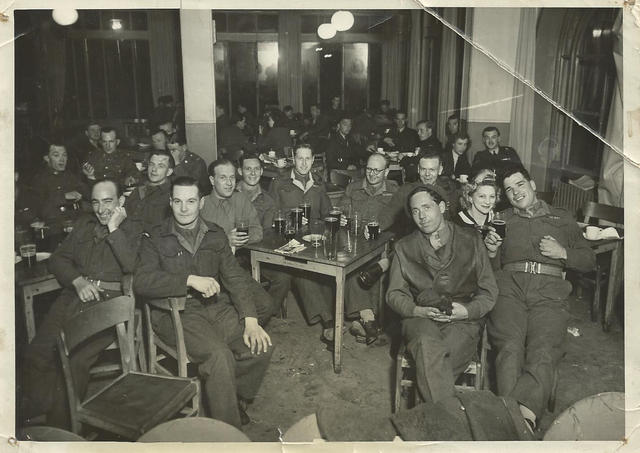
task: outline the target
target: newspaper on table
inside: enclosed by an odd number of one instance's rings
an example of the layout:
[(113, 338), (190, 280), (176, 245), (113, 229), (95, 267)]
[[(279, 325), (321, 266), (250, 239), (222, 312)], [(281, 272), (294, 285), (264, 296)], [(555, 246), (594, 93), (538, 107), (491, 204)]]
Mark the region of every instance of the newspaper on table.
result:
[(276, 252), (288, 255), (297, 253), (305, 249), (307, 247), (294, 239), (292, 239), (287, 243), (279, 248), (275, 249)]

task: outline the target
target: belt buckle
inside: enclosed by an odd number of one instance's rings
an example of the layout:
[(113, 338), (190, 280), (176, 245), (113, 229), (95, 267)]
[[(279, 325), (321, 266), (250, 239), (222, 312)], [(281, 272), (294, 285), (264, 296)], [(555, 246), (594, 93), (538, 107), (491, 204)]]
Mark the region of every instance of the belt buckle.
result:
[(535, 275), (540, 273), (541, 267), (541, 263), (538, 262), (528, 261), (525, 264), (525, 272), (530, 273)]

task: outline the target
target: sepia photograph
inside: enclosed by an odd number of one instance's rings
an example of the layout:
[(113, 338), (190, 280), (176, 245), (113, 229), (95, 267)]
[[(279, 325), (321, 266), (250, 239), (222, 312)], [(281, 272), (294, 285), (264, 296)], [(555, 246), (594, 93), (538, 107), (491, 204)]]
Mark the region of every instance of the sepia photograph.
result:
[(76, 9), (63, 4), (57, 9), (15, 9), (7, 19), (13, 23), (13, 154), (14, 204), (13, 208), (15, 408), (11, 408), (17, 441), (96, 442), (393, 442), (526, 441), (549, 445), (551, 441), (622, 441), (630, 429), (625, 423), (625, 276), (625, 123), (633, 121), (623, 102), (623, 23), (629, 19), (622, 7), (474, 7), (405, 5), (404, 9), (362, 9), (331, 4), (282, 9)]

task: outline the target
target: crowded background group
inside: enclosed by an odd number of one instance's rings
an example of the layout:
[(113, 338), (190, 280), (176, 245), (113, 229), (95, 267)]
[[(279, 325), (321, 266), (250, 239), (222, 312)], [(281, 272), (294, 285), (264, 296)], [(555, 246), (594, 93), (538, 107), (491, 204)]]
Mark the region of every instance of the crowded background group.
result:
[[(231, 115), (217, 107), (218, 159), (209, 165), (189, 149), (176, 116), (155, 120), (146, 140), (134, 148), (120, 147), (119, 131), (90, 121), (80, 139), (69, 141), (54, 136), (43, 151), (43, 164), (34, 175), (16, 175), (16, 240), (27, 240), (34, 227), (39, 249), (53, 251), (49, 266), (63, 289), (26, 350), (21, 406), (25, 419), (46, 413), (49, 425), (68, 426), (64, 383), (55, 350), (55, 336), (67, 320), (87, 306), (123, 293), (122, 275), (133, 274), (133, 290), (141, 299), (191, 295), (182, 316), (187, 351), (197, 366), (209, 415), (238, 427), (247, 422), (246, 408), (256, 395), (274, 347), (267, 332), (269, 318), (279, 313), (290, 289), (295, 288), (309, 324), (321, 324), (320, 340), (334, 347), (334, 285), (331, 279), (270, 265), (262, 266), (261, 284), (251, 278), (247, 244), (260, 243), (291, 210), (305, 204), (304, 225), (323, 220), (338, 206), (341, 225), (347, 229), (354, 214), (378, 224), (380, 230), (394, 233), (395, 243), (388, 253), (346, 279), (345, 316), (352, 321), (350, 332), (368, 346), (385, 338), (378, 311), (376, 281), (388, 272), (387, 303), (402, 320), (402, 335), (416, 363), (416, 383), (423, 401), (439, 402), (453, 393), (456, 378), (473, 358), (485, 324), (496, 355), (497, 395), (513, 399), (533, 430), (549, 396), (567, 322), (566, 300), (572, 287), (564, 278), (565, 269), (588, 271), (595, 266), (594, 256), (571, 215), (536, 198), (535, 185), (514, 149), (502, 144), (497, 127), (486, 127), (476, 139), (483, 147), (469, 159), (470, 139), (458, 115), (447, 118), (447, 137), (436, 138), (433, 121), (423, 120), (410, 129), (406, 114), (383, 101), (377, 110), (351, 114), (340, 109), (340, 98), (335, 96), (326, 112), (312, 104), (308, 115), (294, 112), (290, 106), (270, 110), (257, 120), (241, 104)], [(78, 393), (86, 392), (89, 367), (112, 338), (106, 337), (86, 345), (74, 368)], [(169, 314), (152, 312), (153, 330), (169, 342), (174, 342)], [(354, 231), (369, 238), (369, 230)]]

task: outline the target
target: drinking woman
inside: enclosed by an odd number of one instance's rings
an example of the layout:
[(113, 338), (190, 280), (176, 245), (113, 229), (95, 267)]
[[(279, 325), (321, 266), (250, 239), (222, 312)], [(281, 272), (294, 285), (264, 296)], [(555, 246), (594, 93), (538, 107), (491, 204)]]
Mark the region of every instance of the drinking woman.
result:
[(487, 175), (483, 180), (473, 180), (463, 186), (463, 194), (461, 198), (463, 208), (455, 218), (455, 221), (461, 225), (471, 226), (476, 228), (481, 231), (493, 220), (495, 204), (499, 201), (500, 192), (495, 179), (492, 175)]

